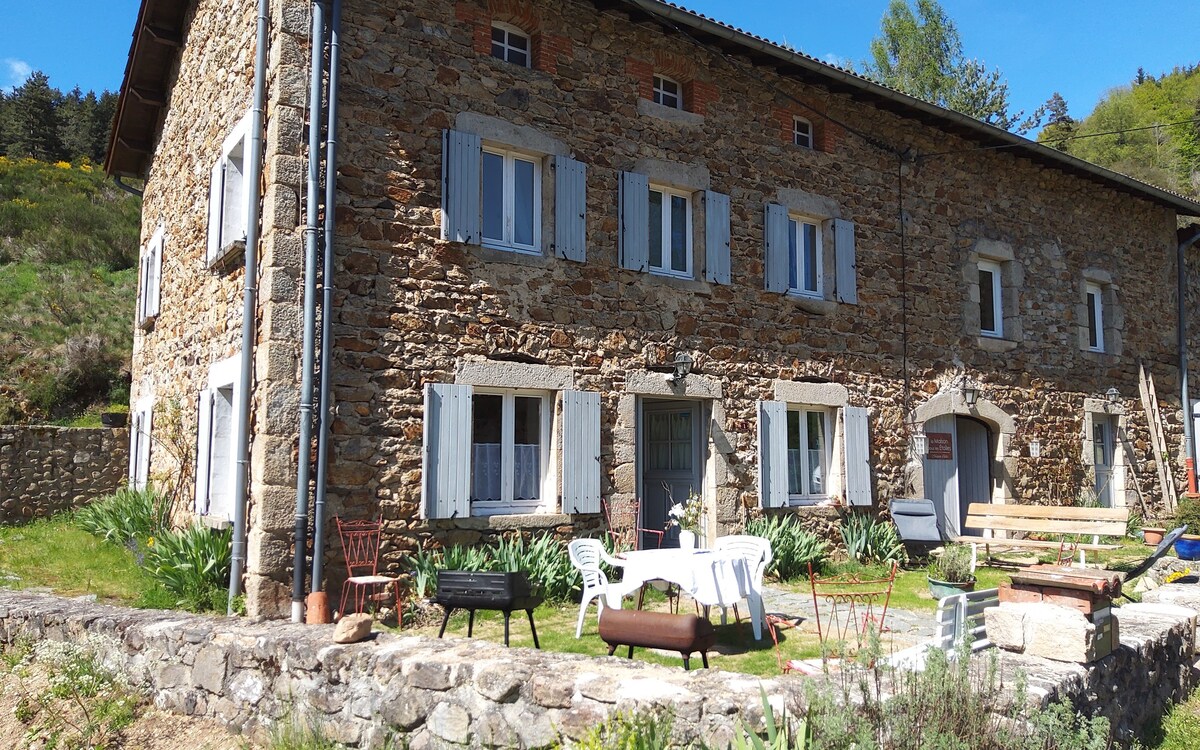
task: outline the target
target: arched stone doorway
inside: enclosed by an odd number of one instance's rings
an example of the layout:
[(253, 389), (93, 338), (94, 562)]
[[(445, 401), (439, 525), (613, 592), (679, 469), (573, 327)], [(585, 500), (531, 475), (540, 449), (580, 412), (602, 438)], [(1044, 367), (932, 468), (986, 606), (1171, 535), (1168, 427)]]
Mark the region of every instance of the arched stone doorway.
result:
[(942, 534), (947, 539), (970, 531), (961, 527), (968, 505), (973, 502), (1007, 503), (1013, 499), (1012, 470), (1007, 458), (1007, 448), (1015, 431), (1014, 419), (993, 403), (981, 397), (974, 406), (968, 407), (958, 389), (937, 395), (915, 410), (915, 422), (922, 426), (928, 439), (928, 449), (914, 480), (916, 495), (933, 500)]

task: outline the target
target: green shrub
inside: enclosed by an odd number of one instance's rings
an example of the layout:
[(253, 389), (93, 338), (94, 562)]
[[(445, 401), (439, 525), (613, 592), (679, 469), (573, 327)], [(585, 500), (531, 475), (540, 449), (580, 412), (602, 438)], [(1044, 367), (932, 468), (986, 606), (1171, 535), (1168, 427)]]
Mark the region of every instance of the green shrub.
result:
[(477, 571), (482, 572), (494, 570), (495, 561), (489, 554), (489, 547), (468, 547), (460, 545), (455, 545), (444, 549), (441, 553), (438, 569), (449, 570)]
[(621, 713), (611, 716), (593, 728), (578, 741), (569, 745), (574, 750), (662, 750), (675, 746), (671, 741), (671, 733), (674, 721), (673, 716), (669, 711)]
[(975, 579), (971, 566), (972, 556), (972, 550), (967, 544), (947, 544), (940, 555), (931, 560), (928, 567), (928, 576), (935, 580), (951, 583), (966, 583)]
[(1188, 528), (1186, 533), (1194, 535), (1200, 534), (1200, 499), (1181, 497), (1178, 502), (1175, 519), (1175, 525), (1178, 526), (1186, 524)]
[(132, 540), (144, 540), (157, 535), (161, 535), (169, 528), (170, 514), (170, 503), (166, 497), (151, 487), (143, 489), (123, 488), (78, 510), (75, 515), (75, 522), (82, 529), (115, 544), (125, 546)]
[(907, 561), (907, 555), (896, 528), (890, 523), (865, 514), (850, 514), (843, 517), (840, 524), (840, 531), (850, 558), (863, 564), (902, 562)]
[(181, 532), (168, 531), (147, 539), (144, 552), (146, 568), (167, 590), (179, 597), (176, 604), (195, 611), (224, 610), (228, 593), (227, 588), (231, 565), (232, 529), (212, 530), (197, 523)]
[(520, 534), (504, 538), (492, 545), (477, 547), (452, 546), (439, 552), (420, 552), (410, 558), (417, 597), (423, 597), (436, 583), (436, 570), (457, 570), (487, 572), (525, 572), (531, 584), (540, 589), (547, 602), (554, 603), (569, 601), (579, 588), (579, 575), (572, 565), (565, 545), (548, 534), (532, 537), (528, 543)]
[(439, 554), (421, 549), (409, 557), (409, 566), (412, 580), (414, 597), (418, 599), (424, 599), (428, 597), (436, 584), (436, 573), (439, 567)]
[(815, 571), (821, 568), (829, 552), (828, 543), (803, 528), (794, 515), (758, 517), (751, 520), (746, 527), (746, 533), (767, 539), (771, 544), (773, 559), (766, 571), (785, 581), (806, 575), (809, 563)]

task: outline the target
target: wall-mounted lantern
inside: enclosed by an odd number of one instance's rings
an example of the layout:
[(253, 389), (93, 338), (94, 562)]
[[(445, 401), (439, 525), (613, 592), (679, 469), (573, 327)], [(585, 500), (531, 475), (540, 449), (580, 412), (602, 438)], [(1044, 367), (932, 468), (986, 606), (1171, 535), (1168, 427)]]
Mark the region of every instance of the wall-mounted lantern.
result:
[(693, 358), (685, 352), (679, 352), (672, 364), (673, 370), (667, 377), (668, 382), (673, 383), (679, 382), (683, 380), (691, 373), (694, 362)]
[(966, 405), (969, 409), (973, 409), (976, 405), (979, 394), (979, 386), (973, 381), (969, 380), (965, 380), (961, 387), (963, 398)]
[(1029, 456), (1032, 458), (1038, 458), (1041, 454), (1041, 440), (1035, 437), (1029, 440), (1028, 444)]
[(911, 436), (912, 442), (912, 448), (916, 456), (923, 457), (927, 455), (928, 447), (928, 437), (925, 433), (922, 425), (914, 425)]
[(1121, 395), (1116, 387), (1110, 387), (1105, 393), (1105, 397), (1107, 402), (1110, 407), (1114, 407), (1120, 404), (1121, 400)]

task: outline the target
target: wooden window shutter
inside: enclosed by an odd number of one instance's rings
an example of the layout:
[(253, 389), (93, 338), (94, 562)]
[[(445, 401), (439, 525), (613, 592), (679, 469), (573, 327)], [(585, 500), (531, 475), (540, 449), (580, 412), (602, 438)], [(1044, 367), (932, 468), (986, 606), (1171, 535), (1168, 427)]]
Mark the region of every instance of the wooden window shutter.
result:
[(129, 457), (128, 480), (130, 485), (136, 487), (137, 483), (137, 469), (139, 461), (139, 450), (141, 439), (141, 428), (142, 414), (136, 410), (131, 414), (130, 425), (130, 436)]
[(470, 513), (472, 429), (472, 387), (464, 385), (430, 383), (425, 386), (424, 404), (422, 512), (431, 518), (469, 517)]
[(789, 285), (788, 212), (781, 204), (767, 203), (765, 211), (764, 234), (764, 259), (765, 287), (767, 291), (782, 293), (787, 293)]
[(777, 401), (758, 401), (758, 435), (760, 459), (758, 485), (761, 508), (785, 507), (788, 498), (787, 409), (786, 403)]
[(149, 270), (150, 266), (149, 259), (149, 244), (143, 251), (139, 258), (139, 279), (137, 300), (136, 319), (138, 326), (144, 324), (147, 318), (148, 306)]
[(600, 394), (595, 392), (565, 391), (561, 394), (563, 398), (563, 447), (562, 512), (576, 514), (601, 512)]
[(151, 454), (151, 442), (153, 415), (153, 406), (151, 401), (149, 405), (139, 408), (141, 418), (140, 423), (136, 460), (135, 488), (142, 489), (148, 486), (148, 482)]
[(481, 194), (482, 142), (479, 136), (454, 130), (444, 130), (442, 203), (443, 239), (470, 244), (479, 244), (481, 240)]
[(557, 257), (579, 262), (586, 262), (586, 164), (564, 156), (556, 156), (554, 160), (555, 176), (555, 253)]
[(852, 222), (841, 219), (834, 219), (833, 224), (836, 261), (836, 292), (838, 301), (850, 304), (857, 304), (857, 287), (855, 236), (855, 228)]
[(705, 222), (706, 226), (705, 243), (706, 262), (705, 267), (705, 278), (710, 282), (720, 284), (731, 284), (730, 237), (730, 197), (707, 189), (705, 193)]
[(207, 388), (200, 392), (198, 400), (198, 422), (196, 452), (195, 498), (195, 512), (199, 514), (207, 514), (210, 506), (209, 481), (211, 469), (212, 435), (212, 416), (214, 400), (214, 392)]
[(165, 234), (161, 225), (151, 240), (151, 253), (148, 259), (148, 277), (150, 282), (146, 297), (146, 317), (156, 317), (160, 311), (160, 303), (162, 258), (165, 245)]
[(648, 232), (649, 184), (647, 176), (631, 172), (622, 172), (619, 188), (620, 216), (620, 264), (622, 268), (638, 271), (648, 271)]
[(224, 223), (223, 210), (225, 167), (225, 159), (221, 158), (213, 165), (210, 175), (210, 190), (208, 208), (208, 229), (206, 262), (210, 264), (216, 260), (220, 255), (223, 243), (222, 238), (222, 228)]
[(845, 488), (847, 505), (869, 507), (873, 505), (870, 463), (870, 450), (868, 424), (868, 409), (861, 407), (846, 406), (843, 411), (845, 442)]

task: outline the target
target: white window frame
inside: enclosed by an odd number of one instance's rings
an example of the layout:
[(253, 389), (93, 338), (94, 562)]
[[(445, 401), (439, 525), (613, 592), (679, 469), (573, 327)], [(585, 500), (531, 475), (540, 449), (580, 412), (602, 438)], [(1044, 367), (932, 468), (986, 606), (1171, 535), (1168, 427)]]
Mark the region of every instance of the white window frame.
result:
[[(650, 236), (647, 230), (647, 249), (646, 262), (649, 273), (676, 278), (694, 279), (693, 214), (692, 193), (674, 188), (651, 183), (648, 188), (647, 199), (647, 216), (649, 216), (649, 194), (657, 192), (663, 195), (661, 223), (661, 235), (663, 243), (659, 266), (653, 265), (650, 259)], [(671, 251), (669, 244), (672, 227), (670, 204), (669, 197), (680, 197), (684, 199), (686, 210), (686, 223), (685, 232), (686, 248), (685, 252), (686, 270), (678, 270), (670, 267)]]
[[(654, 73), (653, 80), (653, 102), (673, 109), (683, 110), (683, 88), (680, 81)], [(674, 87), (674, 91), (668, 91), (668, 83)]]
[(130, 446), (128, 479), (131, 487), (140, 490), (148, 487), (152, 442), (152, 418), (155, 399), (153, 395), (147, 395), (137, 400), (130, 415)]
[[(823, 221), (802, 215), (789, 214), (788, 219), (789, 251), (789, 280), (788, 295), (814, 299), (824, 299), (824, 284)], [(814, 259), (816, 290), (805, 289), (802, 285), (805, 275), (803, 264), (803, 250), (800, 231), (803, 225), (813, 225), (816, 246)], [(790, 275), (790, 266), (792, 262), (791, 238), (794, 234), (796, 239), (795, 248), (795, 262), (797, 270), (797, 285), (792, 285)]]
[[(504, 33), (503, 41), (496, 41), (494, 36), (490, 39), (492, 46), (492, 56), (505, 62), (522, 67), (532, 68), (532, 36), (521, 29), (511, 24), (499, 22), (493, 22), (491, 26), (492, 30), (498, 30)], [(526, 48), (522, 50), (512, 45), (510, 40), (515, 36), (525, 39)], [(525, 64), (515, 62), (509, 58), (510, 53), (521, 53), (525, 54)], [(501, 54), (496, 55), (496, 45), (500, 47)]]
[[(501, 444), (501, 499), (497, 501), (471, 499), (471, 516), (484, 516), (550, 512), (557, 498), (551, 484), (550, 459), (554, 401), (552, 393), (538, 390), (483, 388), (475, 387), (471, 398), (483, 395), (502, 395)], [(513, 499), (515, 480), (515, 401), (517, 397), (540, 399), (540, 439), (539, 466), (541, 475), (538, 480), (540, 497), (536, 501), (524, 500), (519, 502)], [(474, 481), (474, 435), (470, 434), (469, 445), (472, 451), (471, 461), (470, 484), (473, 495)]]
[[(482, 148), (480, 171), (480, 209), (481, 213), (480, 224), (481, 244), (488, 248), (534, 255), (542, 255), (542, 179), (543, 157), (494, 145), (485, 144)], [(502, 181), (502, 210), (505, 236), (500, 240), (483, 237), (483, 213), (486, 209), (482, 160), (488, 154), (502, 157), (504, 161)], [(527, 245), (515, 242), (515, 164), (517, 160), (529, 162), (533, 165), (532, 209), (533, 235), (532, 244)]]
[(139, 260), (139, 283), (137, 303), (137, 324), (144, 328), (159, 315), (160, 306), (162, 256), (165, 245), (165, 228), (160, 224), (156, 229), (148, 243), (143, 247)]
[[(1087, 351), (1105, 353), (1104, 318), (1103, 310), (1104, 306), (1103, 296), (1104, 292), (1102, 285), (1093, 282), (1085, 282), (1085, 300), (1087, 311), (1090, 315), (1086, 325), (1087, 331)], [(1093, 336), (1096, 341), (1093, 345)]]
[(980, 273), (986, 271), (992, 274), (992, 296), (993, 318), (995, 326), (994, 330), (983, 328), (983, 299), (982, 284), (980, 284), (980, 336), (992, 338), (1003, 338), (1004, 333), (1002, 272), (1000, 263), (989, 259), (980, 259), (977, 264), (977, 269)]
[(814, 130), (811, 121), (797, 116), (793, 118), (793, 141), (794, 145), (809, 149), (814, 149)]
[[(834, 440), (832, 411), (830, 407), (788, 403), (787, 408), (788, 414), (795, 413), (799, 414), (799, 435), (800, 445), (798, 449), (801, 460), (801, 481), (807, 487), (805, 480), (811, 475), (807, 449), (808, 426), (807, 415), (812, 412), (822, 416), (822, 426), (824, 430), (824, 441), (822, 479), (825, 492), (818, 494), (802, 493), (792, 493), (790, 487), (791, 465), (791, 444), (787, 445), (788, 457), (788, 465), (787, 470), (789, 479), (788, 498), (789, 506), (817, 505), (828, 501), (831, 496), (831, 474), (833, 467), (833, 446)], [(790, 428), (785, 432), (790, 438)]]
[[(243, 428), (243, 417), (241, 410), (240, 357), (236, 355), (209, 366), (206, 384), (206, 393), (232, 388), (232, 408), (230, 430), (230, 444), (227, 459), (224, 465), (225, 475), (225, 489), (228, 498), (236, 498), (236, 441)], [(221, 512), (227, 509), (213, 508), (211, 501), (215, 466), (212, 460), (213, 434), (210, 420), (208, 435), (198, 435), (195, 471), (198, 475), (202, 469), (208, 473), (204, 486), (207, 495), (203, 498), (195, 497), (195, 507), (207, 509), (202, 515), (211, 516), (222, 516), (231, 521), (232, 501), (227, 513)]]
[[(220, 156), (213, 168), (212, 179), (220, 179), (219, 187), (210, 187), (210, 234), (216, 229), (217, 235), (215, 242), (210, 239), (205, 261), (209, 267), (219, 263), (239, 248), (239, 242), (244, 244), (248, 233), (248, 221), (251, 214), (249, 180), (249, 143), (251, 114), (247, 113), (228, 135), (223, 143)], [(218, 212), (215, 227), (211, 217), (214, 210)], [(211, 203), (218, 194), (220, 204), (214, 207)]]

